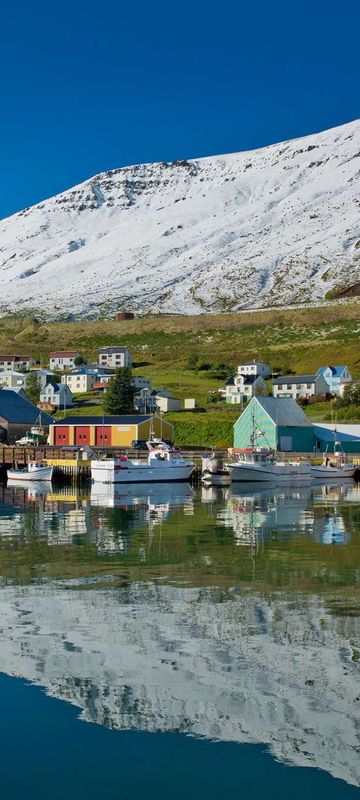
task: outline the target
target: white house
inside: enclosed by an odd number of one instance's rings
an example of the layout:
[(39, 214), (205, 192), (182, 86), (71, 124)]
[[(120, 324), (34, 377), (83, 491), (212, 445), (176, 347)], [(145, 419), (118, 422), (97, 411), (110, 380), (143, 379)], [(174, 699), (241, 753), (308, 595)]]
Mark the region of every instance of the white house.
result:
[(118, 346), (113, 346), (109, 347), (104, 347), (99, 350), (99, 365), (107, 367), (115, 368), (132, 367), (132, 358), (130, 352), (126, 347)]
[(134, 395), (134, 409), (140, 413), (146, 414), (151, 413), (155, 413), (157, 410), (157, 404), (156, 391), (148, 387), (144, 387), (139, 389)]
[(153, 389), (145, 387), (138, 390), (134, 396), (134, 409), (141, 413), (155, 413), (158, 411), (166, 412), (171, 411), (180, 410), (181, 406), (181, 401), (176, 398), (172, 397), (170, 390), (164, 389)]
[(53, 383), (49, 382), (41, 393), (40, 398), (40, 403), (48, 403), (55, 407), (64, 408), (71, 406), (73, 400), (71, 391), (65, 383)]
[(257, 362), (255, 358), (252, 362), (246, 362), (238, 366), (238, 374), (246, 376), (260, 376), (264, 378), (268, 378), (271, 373), (270, 366), (261, 362)]
[(55, 351), (50, 353), (50, 369), (55, 370), (68, 370), (74, 367), (74, 362), (76, 358), (80, 355), (77, 351), (68, 350), (66, 351)]
[(320, 375), (314, 375), (281, 376), (273, 380), (273, 393), (274, 397), (286, 397), (295, 399), (302, 398), (308, 398), (326, 395), (329, 391), (329, 387), (324, 378)]
[(0, 388), (11, 388), (9, 389), (18, 388), (23, 388), (25, 384), (26, 380), (26, 375), (18, 371), (8, 370), (0, 371)]
[(322, 376), (328, 385), (328, 391), (329, 393), (342, 396), (345, 388), (352, 380), (352, 376), (347, 366), (326, 366), (318, 368), (316, 375)]
[(225, 390), (225, 402), (231, 404), (239, 404), (250, 399), (256, 395), (267, 395), (267, 386), (262, 375), (246, 375), (238, 373), (227, 382)]
[(85, 368), (78, 368), (80, 369), (62, 375), (61, 379), (61, 383), (66, 385), (68, 387), (72, 394), (83, 393), (93, 390), (95, 384), (102, 380), (102, 376), (92, 371), (89, 371)]
[(35, 363), (29, 356), (25, 355), (0, 355), (0, 371), (17, 371), (28, 370)]

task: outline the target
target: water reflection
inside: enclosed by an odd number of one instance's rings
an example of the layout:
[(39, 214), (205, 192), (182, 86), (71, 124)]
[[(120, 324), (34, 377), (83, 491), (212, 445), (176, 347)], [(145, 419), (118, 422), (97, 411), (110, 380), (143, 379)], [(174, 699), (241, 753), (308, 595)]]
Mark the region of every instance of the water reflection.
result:
[(152, 731), (180, 731), (213, 739), (267, 744), (274, 757), (289, 764), (318, 767), (357, 786), (360, 781), (359, 669), (360, 661), (360, 512), (358, 487), (354, 483), (309, 487), (246, 486), (195, 490), (186, 485), (127, 487), (94, 487), (89, 491), (10, 487), (0, 489), (0, 670), (45, 687), (48, 693), (79, 706), (82, 719), (117, 729), (131, 728)]
[(227, 493), (227, 501), (224, 506), (218, 513), (218, 518), (226, 527), (230, 527), (234, 532), (236, 544), (255, 547), (259, 541), (263, 541), (274, 532), (278, 535), (304, 534), (313, 537), (316, 541), (326, 544), (346, 544), (350, 535), (345, 526), (339, 501), (345, 501), (350, 491), (352, 497), (355, 493), (354, 485), (351, 480), (347, 485), (336, 483), (313, 487), (301, 485), (293, 488), (253, 484), (242, 484), (240, 491), (236, 484), (232, 485)]

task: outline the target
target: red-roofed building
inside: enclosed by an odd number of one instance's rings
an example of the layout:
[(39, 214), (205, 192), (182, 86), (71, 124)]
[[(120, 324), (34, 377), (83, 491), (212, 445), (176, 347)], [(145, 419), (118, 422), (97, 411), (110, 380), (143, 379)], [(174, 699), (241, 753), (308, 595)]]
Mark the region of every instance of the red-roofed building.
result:
[(50, 353), (50, 369), (57, 370), (67, 370), (72, 368), (75, 366), (74, 362), (76, 358), (80, 355), (77, 351), (70, 350), (66, 350), (62, 351), (58, 350)]
[(33, 366), (35, 362), (27, 355), (18, 355), (13, 354), (11, 355), (0, 355), (0, 371), (16, 370), (17, 371), (22, 370), (26, 370)]

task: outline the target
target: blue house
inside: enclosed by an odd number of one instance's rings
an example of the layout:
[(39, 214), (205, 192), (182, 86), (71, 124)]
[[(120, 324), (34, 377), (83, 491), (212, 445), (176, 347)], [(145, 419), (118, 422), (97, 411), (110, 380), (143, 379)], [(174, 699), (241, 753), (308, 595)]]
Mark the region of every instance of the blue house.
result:
[(301, 452), (312, 452), (314, 448), (313, 424), (295, 401), (291, 398), (253, 397), (234, 425), (234, 448), (241, 449), (250, 447), (253, 435), (256, 446), (260, 446), (275, 450)]
[(352, 376), (347, 366), (323, 366), (318, 369), (316, 375), (323, 377), (329, 387), (329, 391), (331, 394), (342, 395), (346, 385), (352, 381)]

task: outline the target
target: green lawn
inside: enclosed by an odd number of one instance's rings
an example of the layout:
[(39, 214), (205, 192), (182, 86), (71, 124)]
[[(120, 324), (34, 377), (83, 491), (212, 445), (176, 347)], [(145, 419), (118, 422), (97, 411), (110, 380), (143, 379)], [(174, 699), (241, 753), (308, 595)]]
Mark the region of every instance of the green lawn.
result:
[[(214, 365), (224, 361), (235, 371), (238, 363), (255, 358), (267, 362), (275, 372), (312, 373), (321, 365), (339, 363), (348, 365), (354, 377), (360, 379), (360, 304), (351, 302), (341, 305), (335, 304), (321, 308), (301, 308), (289, 311), (264, 311), (240, 314), (232, 313), (186, 316), (159, 315), (155, 316), (141, 316), (131, 322), (109, 320), (69, 322), (51, 322), (14, 316), (0, 319), (0, 350), (14, 353), (26, 350), (44, 366), (48, 363), (49, 352), (54, 349), (77, 349), (90, 361), (96, 361), (99, 346), (116, 344), (128, 346), (132, 353), (134, 362), (134, 373), (151, 378), (154, 387), (165, 387), (170, 389), (176, 398), (195, 397), (200, 405), (206, 408), (206, 413), (188, 413), (168, 415), (175, 425), (177, 442), (207, 445), (232, 444), (232, 426), (240, 410), (231, 406), (221, 410), (207, 406), (208, 392), (223, 386), (224, 382), (211, 377), (210, 371), (192, 370), (188, 368), (189, 358), (197, 356), (199, 365), (204, 362)], [(331, 421), (332, 416), (330, 403), (320, 403), (305, 407), (305, 411), (313, 421)], [(100, 398), (96, 397), (91, 405), (69, 410), (71, 414), (89, 415), (103, 413)], [(360, 408), (336, 410), (336, 419), (360, 422)]]

